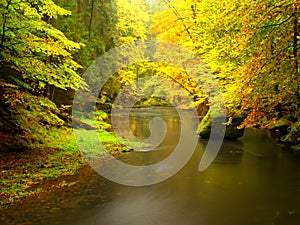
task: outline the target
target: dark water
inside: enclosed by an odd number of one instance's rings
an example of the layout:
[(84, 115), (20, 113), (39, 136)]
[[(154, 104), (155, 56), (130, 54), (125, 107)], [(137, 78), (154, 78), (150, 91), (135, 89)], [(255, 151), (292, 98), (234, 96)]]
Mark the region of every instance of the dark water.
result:
[[(120, 185), (106, 180), (88, 168), (82, 171), (79, 176), (72, 178), (78, 181), (76, 185), (46, 194), (42, 194), (39, 199), (34, 199), (8, 210), (2, 211), (0, 223), (4, 224), (79, 225), (217, 225), (296, 225), (300, 224), (300, 159), (277, 144), (266, 130), (248, 129), (239, 141), (225, 141), (217, 157), (209, 168), (203, 172), (198, 172), (198, 165), (206, 145), (206, 140), (200, 140), (192, 158), (176, 175), (161, 183), (149, 186), (139, 187), (132, 187)], [(149, 110), (137, 109), (131, 115), (131, 128), (137, 136), (145, 138), (149, 135), (148, 123), (150, 118), (165, 113), (164, 119), (167, 123), (168, 132), (164, 141), (155, 151), (135, 152), (120, 155), (119, 159), (125, 162), (137, 165), (146, 165), (160, 161), (169, 156), (178, 142), (180, 125), (180, 121), (176, 113), (171, 110), (153, 109)], [(184, 122), (192, 122), (191, 118)], [(120, 113), (120, 120), (124, 119)]]

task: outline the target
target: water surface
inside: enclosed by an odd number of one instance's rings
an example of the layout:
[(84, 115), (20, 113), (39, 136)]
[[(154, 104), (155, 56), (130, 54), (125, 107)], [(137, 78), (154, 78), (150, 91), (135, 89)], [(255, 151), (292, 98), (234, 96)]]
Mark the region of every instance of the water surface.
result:
[[(300, 163), (299, 158), (276, 143), (267, 130), (247, 129), (244, 136), (237, 141), (225, 141), (217, 157), (209, 168), (203, 172), (198, 172), (198, 166), (207, 142), (200, 139), (194, 154), (189, 162), (176, 175), (161, 183), (143, 187), (133, 187), (125, 186), (108, 181), (87, 167), (79, 175), (72, 178), (78, 183), (68, 188), (56, 190), (50, 193), (41, 194), (40, 198), (30, 200), (13, 208), (2, 211), (0, 224), (79, 225), (219, 225), (277, 225), (281, 224), (296, 225), (300, 224)], [(130, 119), (131, 129), (138, 137), (145, 138), (149, 135), (148, 122), (155, 116), (162, 116), (167, 124), (168, 132), (164, 141), (155, 151), (141, 151), (128, 153), (118, 156), (121, 161), (137, 165), (149, 165), (164, 159), (170, 155), (178, 142), (180, 126), (180, 119), (174, 109), (136, 109), (132, 111)], [(184, 123), (195, 123), (195, 118), (186, 117)], [(125, 121), (120, 111), (120, 121)]]

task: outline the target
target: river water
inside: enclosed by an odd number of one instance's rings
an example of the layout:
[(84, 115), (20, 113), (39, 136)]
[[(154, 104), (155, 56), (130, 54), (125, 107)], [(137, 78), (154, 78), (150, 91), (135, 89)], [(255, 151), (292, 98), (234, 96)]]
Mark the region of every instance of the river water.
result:
[[(87, 166), (79, 175), (71, 178), (78, 183), (70, 187), (57, 190), (45, 194), (41, 194), (39, 198), (30, 200), (13, 208), (2, 211), (6, 214), (1, 215), (0, 223), (24, 225), (34, 224), (45, 225), (175, 225), (294, 225), (300, 224), (300, 158), (295, 155), (277, 143), (267, 130), (253, 129), (247, 129), (244, 136), (237, 141), (224, 141), (221, 149), (216, 158), (207, 170), (199, 172), (198, 166), (208, 141), (199, 139), (198, 144), (192, 157), (184, 167), (174, 176), (160, 183), (148, 186), (134, 187), (121, 185), (110, 181), (100, 176)], [(119, 155), (118, 158), (124, 162), (136, 165), (149, 165), (160, 161), (170, 156), (179, 140), (179, 132), (182, 122), (174, 109), (157, 108), (153, 109), (136, 109), (131, 112), (130, 117), (131, 129), (136, 136), (146, 138), (149, 134), (148, 124), (150, 119), (157, 115), (165, 119), (168, 132), (162, 144), (153, 151), (145, 151), (141, 150)], [(187, 117), (186, 123), (195, 123), (193, 119)], [(120, 121), (125, 121), (120, 112)]]

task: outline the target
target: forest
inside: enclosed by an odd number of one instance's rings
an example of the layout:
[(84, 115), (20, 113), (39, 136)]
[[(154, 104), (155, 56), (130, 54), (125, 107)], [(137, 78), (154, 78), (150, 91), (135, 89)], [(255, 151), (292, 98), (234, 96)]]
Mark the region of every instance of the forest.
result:
[[(300, 78), (299, 67), (300, 43), (299, 0), (293, 0), (138, 0), (0, 0), (0, 106), (1, 110), (0, 119), (0, 208), (8, 207), (23, 200), (29, 196), (34, 197), (45, 191), (45, 184), (60, 177), (77, 174), (79, 169), (86, 165), (74, 138), (72, 130), (72, 100), (77, 89), (90, 89), (88, 84), (83, 78), (83, 74), (97, 58), (115, 48), (137, 41), (155, 40), (175, 44), (189, 50), (201, 58), (216, 78), (225, 102), (227, 118), (242, 118), (241, 128), (253, 127), (271, 130), (278, 141), (288, 147), (292, 151), (300, 151)], [(99, 93), (95, 108), (95, 125), (88, 120), (74, 122), (87, 130), (96, 128), (112, 154), (131, 150), (132, 146), (123, 144), (116, 138), (110, 123), (110, 109), (121, 90), (136, 79), (147, 78), (147, 86), (154, 86), (157, 77), (162, 77), (174, 82), (187, 92), (202, 119), (209, 110), (208, 98), (196, 81), (185, 72), (171, 65), (146, 61), (130, 65), (119, 70), (111, 76)], [(175, 99), (182, 99), (179, 87), (172, 86), (159, 86), (151, 91), (148, 98), (137, 103), (135, 107), (168, 106)], [(166, 90), (172, 90), (172, 94), (165, 99), (155, 98)], [(56, 182), (50, 188), (70, 186), (74, 183)], [(186, 108), (192, 107), (183, 101), (179, 107)], [(128, 93), (128, 98), (137, 92)], [(130, 143), (134, 146), (140, 143)], [(88, 135), (87, 131), (81, 135)]]

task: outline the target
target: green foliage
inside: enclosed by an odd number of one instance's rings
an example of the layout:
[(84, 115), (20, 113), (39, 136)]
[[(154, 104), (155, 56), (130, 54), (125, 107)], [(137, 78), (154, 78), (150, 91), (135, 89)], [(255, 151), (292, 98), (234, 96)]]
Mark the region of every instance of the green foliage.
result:
[[(53, 127), (49, 129), (39, 130), (39, 132), (44, 132), (43, 143), (33, 142), (30, 149), (20, 152), (10, 152), (10, 154), (6, 154), (0, 151), (0, 173), (1, 177), (0, 186), (0, 208), (18, 201), (27, 196), (35, 195), (44, 190), (41, 188), (43, 183), (48, 179), (56, 180), (60, 177), (67, 175), (73, 175), (77, 173), (78, 169), (86, 164), (82, 154), (89, 158), (96, 158), (111, 153), (129, 151), (133, 148), (146, 146), (138, 142), (130, 142), (124, 139), (119, 140), (114, 133), (101, 130), (95, 137), (93, 132), (84, 129), (78, 130), (80, 136), (76, 141), (72, 129), (62, 127), (58, 128)], [(100, 146), (93, 152), (90, 151), (90, 146), (94, 144), (98, 144), (99, 140), (104, 144), (105, 148)], [(85, 140), (86, 146), (82, 146), (82, 149), (78, 150), (77, 141)], [(68, 186), (73, 184), (64, 182), (58, 183), (53, 184), (58, 187)]]
[(116, 27), (117, 19), (117, 6), (115, 0), (110, 1), (102, 0), (94, 1), (93, 6), (91, 1), (87, 0), (75, 1), (60, 1), (56, 0), (57, 4), (64, 8), (68, 9), (72, 14), (72, 16), (66, 16), (60, 17), (52, 21), (55, 26), (64, 31), (64, 33), (68, 38), (77, 42), (84, 43), (85, 47), (82, 48), (75, 53), (74, 57), (79, 64), (83, 66), (85, 70), (95, 59), (114, 47), (116, 46), (117, 32)]
[(110, 130), (111, 128), (111, 124), (108, 123), (108, 117), (107, 113), (101, 110), (96, 110), (94, 114), (94, 118), (96, 122), (96, 126), (98, 130), (99, 131)]
[(281, 141), (293, 144), (295, 145), (300, 143), (300, 120), (298, 120), (298, 121), (290, 126), (289, 125), (288, 132), (285, 136), (284, 135), (281, 139)]
[(1, 99), (0, 104), (2, 115), (0, 120), (2, 127), (1, 131), (5, 133), (12, 134), (11, 143), (3, 143), (1, 144), (3, 148), (14, 148), (18, 150), (29, 148), (32, 143), (39, 142), (43, 143), (47, 135), (47, 130), (53, 127), (60, 127), (64, 125), (64, 121), (59, 117), (60, 113), (55, 104), (47, 98), (40, 96), (36, 96), (22, 90), (17, 86), (2, 82), (0, 83), (1, 89)]
[(81, 67), (72, 58), (71, 52), (80, 48), (81, 44), (68, 40), (62, 32), (54, 28), (49, 22), (51, 18), (56, 18), (62, 15), (69, 15), (70, 12), (56, 5), (50, 0), (26, 1), (6, 0), (1, 2), (0, 13), (1, 28), (0, 33), (1, 40), (0, 47), (1, 51), (0, 56), (1, 69), (6, 68), (9, 70), (14, 70), (18, 72), (18, 80), (24, 81), (37, 91), (44, 90), (46, 85), (53, 85), (62, 89), (69, 88), (76, 89), (81, 77), (75, 72)]
[[(155, 97), (164, 96), (164, 101), (170, 103), (166, 104), (160, 101), (164, 105), (168, 105), (178, 103), (177, 106), (184, 108), (196, 107), (206, 101), (206, 97), (198, 83), (203, 83), (205, 78), (202, 76), (208, 72), (206, 67), (199, 65), (198, 70), (199, 75), (198, 80), (193, 79), (185, 72), (173, 66), (158, 62), (140, 62), (128, 66), (120, 70), (113, 76), (115, 83), (108, 82), (102, 90), (102, 95), (106, 94), (106, 96), (113, 91), (115, 91), (111, 98), (107, 97), (103, 97), (101, 101), (108, 99), (112, 102), (119, 92), (120, 89), (124, 88), (128, 85), (130, 85), (130, 91), (124, 95), (124, 100), (130, 99), (134, 99), (138, 100), (144, 96), (149, 96), (147, 104), (149, 106), (157, 105), (157, 102), (153, 101), (151, 102)], [(190, 105), (190, 103), (183, 100), (185, 96), (189, 96), (193, 101), (194, 105)], [(158, 82), (158, 80), (164, 80), (164, 85)], [(143, 103), (144, 107), (145, 103)], [(148, 79), (141, 79), (146, 78)]]
[[(108, 154), (111, 153), (115, 154), (114, 153), (118, 152), (118, 153), (132, 150), (132, 147), (141, 145), (141, 144), (133, 142), (129, 142), (123, 139), (119, 140), (113, 132), (109, 132), (102, 130), (97, 133), (99, 135), (95, 135), (95, 131), (81, 129), (77, 129), (76, 132), (77, 141), (80, 142), (81, 149), (80, 150), (86, 159), (96, 159), (100, 157), (104, 157)], [(97, 148), (94, 147), (97, 146)]]

